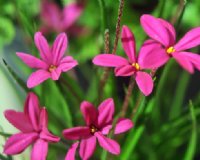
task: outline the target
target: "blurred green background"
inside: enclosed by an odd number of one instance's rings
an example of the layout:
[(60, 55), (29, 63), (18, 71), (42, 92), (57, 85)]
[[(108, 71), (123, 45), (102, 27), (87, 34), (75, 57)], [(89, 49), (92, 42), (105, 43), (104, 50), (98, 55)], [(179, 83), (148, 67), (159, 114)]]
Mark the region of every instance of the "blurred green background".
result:
[[(138, 105), (139, 109), (133, 119), (135, 126), (132, 130), (117, 138), (120, 144), (122, 152), (120, 156), (113, 156), (107, 153), (98, 147), (94, 155), (91, 159), (98, 160), (111, 159), (128, 160), (193, 160), (200, 160), (200, 138), (199, 134), (200, 110), (200, 74), (197, 70), (192, 76), (187, 73), (177, 64), (172, 59), (167, 65), (159, 69), (155, 77), (155, 87), (151, 96), (147, 97), (140, 96), (138, 89), (134, 88), (128, 112), (126, 116), (130, 117), (132, 111), (137, 104), (138, 96), (142, 100)], [(75, 69), (67, 73), (62, 74), (62, 78), (69, 82), (71, 88), (75, 91), (79, 98), (77, 99), (61, 81), (53, 81), (49, 80), (31, 90), (39, 96), (41, 104), (47, 107), (49, 115), (49, 128), (55, 134), (61, 136), (62, 129), (82, 124), (82, 116), (79, 109), (80, 101), (87, 100), (97, 105), (99, 80), (104, 70), (93, 65), (91, 61), (94, 56), (104, 52), (104, 29), (109, 29), (110, 35), (110, 47), (112, 50), (115, 33), (119, 0), (105, 0), (105, 20), (103, 24), (99, 0), (76, 1), (84, 5), (84, 10), (80, 17), (72, 27), (79, 27), (81, 32), (72, 33), (71, 30), (66, 30), (69, 41), (69, 46), (67, 53), (71, 55), (78, 60), (79, 64)], [(27, 91), (31, 91), (25, 87), (27, 78), (32, 71), (14, 54), (18, 51), (32, 54), (38, 57), (39, 54), (34, 44), (33, 37), (35, 32), (39, 30), (43, 22), (40, 17), (41, 0), (0, 0), (0, 83), (0, 134), (0, 153), (2, 153), (4, 143), (6, 138), (5, 133), (11, 134), (18, 132), (6, 120), (3, 115), (4, 110), (11, 109), (22, 110)], [(125, 4), (121, 23), (130, 27), (136, 36), (137, 51), (147, 37), (141, 27), (139, 22), (141, 14), (148, 13), (172, 21), (176, 16), (180, 12), (175, 24), (177, 30), (178, 38), (183, 36), (187, 31), (194, 27), (200, 26), (200, 0), (180, 0), (125, 0)], [(116, 108), (116, 113), (120, 111), (124, 96), (129, 78), (116, 78), (112, 72), (111, 72), (103, 94), (103, 98), (114, 97)], [(63, 159), (69, 145), (57, 144), (50, 145), (48, 160)], [(76, 2), (72, 0), (55, 0), (54, 2), (62, 8), (72, 2)], [(20, 156), (13, 156), (14, 160), (29, 159), (29, 149)], [(57, 34), (53, 31), (46, 35), (49, 42), (52, 43)], [(116, 54), (124, 55), (120, 41)], [(200, 46), (191, 50), (194, 52), (200, 54)], [(3, 62), (3, 58), (6, 61), (7, 65)], [(182, 2), (186, 5), (181, 6)], [(69, 140), (68, 144), (72, 144)]]

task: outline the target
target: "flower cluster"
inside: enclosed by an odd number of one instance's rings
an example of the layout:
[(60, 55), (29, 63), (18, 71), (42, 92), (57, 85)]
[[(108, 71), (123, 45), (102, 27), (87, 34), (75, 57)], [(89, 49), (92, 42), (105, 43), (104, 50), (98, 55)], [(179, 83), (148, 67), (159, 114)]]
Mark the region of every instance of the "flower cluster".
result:
[[(128, 58), (116, 55), (116, 53), (106, 54), (100, 54), (93, 58), (93, 64), (105, 67), (115, 67), (114, 72), (116, 76), (133, 76), (141, 92), (146, 96), (152, 93), (154, 84), (152, 75), (150, 72), (157, 69), (165, 64), (170, 58), (174, 58), (182, 67), (190, 73), (194, 73), (195, 68), (200, 70), (200, 55), (185, 51), (200, 44), (200, 27), (195, 28), (186, 33), (176, 44), (176, 35), (174, 27), (168, 22), (160, 18), (156, 18), (150, 15), (143, 15), (141, 18), (141, 24), (144, 30), (151, 39), (146, 40), (140, 48), (138, 55), (136, 53), (136, 43), (134, 35), (128, 27), (124, 25), (122, 28), (121, 40), (124, 51)], [(66, 140), (75, 140), (75, 142), (68, 151), (65, 160), (74, 160), (76, 151), (79, 146), (79, 155), (84, 160), (88, 160), (93, 154), (95, 150), (97, 141), (102, 148), (113, 154), (120, 154), (120, 145), (114, 140), (107, 137), (112, 128), (115, 134), (120, 134), (130, 130), (133, 126), (132, 120), (124, 118), (119, 118), (114, 125), (114, 114), (115, 106), (112, 98), (108, 98), (101, 103), (97, 109), (92, 103), (85, 101), (81, 103), (80, 107), (86, 126), (80, 126), (63, 130), (63, 135)], [(25, 150), (29, 145), (33, 144), (31, 155), (31, 160), (45, 160), (48, 152), (48, 142), (59, 142), (60, 138), (54, 135), (48, 131), (48, 121), (46, 109), (40, 107), (37, 96), (33, 93), (28, 93), (24, 107), (24, 112), (17, 112), (13, 110), (9, 110), (5, 111), (5, 116), (8, 121), (17, 128), (21, 132), (11, 136), (7, 141), (4, 147), (4, 153), (10, 155), (18, 154)], [(28, 66), (38, 70), (31, 74), (27, 81), (27, 87), (32, 88), (40, 84), (49, 78), (53, 80), (58, 80), (62, 72), (66, 72), (79, 64), (72, 56), (64, 56), (68, 43), (67, 37), (65, 33), (60, 33), (55, 40), (51, 48), (48, 44), (41, 32), (36, 32), (34, 38), (35, 44), (39, 51), (41, 58), (37, 58), (29, 54), (17, 52), (17, 56)], [(80, 14), (81, 9), (73, 4), (64, 9), (66, 17), (73, 10), (78, 10), (77, 14), (70, 21), (66, 21), (67, 24), (60, 25), (56, 30), (60, 31), (71, 25)], [(48, 7), (56, 13), (55, 16), (66, 19), (54, 4), (50, 4)], [(53, 20), (46, 18), (47, 24), (59, 24)], [(48, 12), (42, 12), (43, 17), (47, 17)]]

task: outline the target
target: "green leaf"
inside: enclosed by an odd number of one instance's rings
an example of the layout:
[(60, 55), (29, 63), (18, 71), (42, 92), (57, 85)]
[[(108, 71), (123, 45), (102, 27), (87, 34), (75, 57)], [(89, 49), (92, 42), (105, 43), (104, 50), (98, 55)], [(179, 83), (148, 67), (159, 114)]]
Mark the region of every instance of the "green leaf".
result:
[(195, 113), (194, 107), (192, 103), (192, 102), (191, 100), (189, 104), (190, 110), (192, 121), (192, 131), (189, 143), (184, 157), (184, 160), (193, 160), (194, 158), (197, 145), (197, 125)]
[(142, 135), (145, 129), (145, 126), (143, 125), (141, 125), (137, 128), (135, 128), (131, 130), (127, 137), (125, 142), (122, 147), (122, 151), (121, 154), (120, 159), (126, 160), (130, 159), (132, 154), (138, 143), (138, 142)]

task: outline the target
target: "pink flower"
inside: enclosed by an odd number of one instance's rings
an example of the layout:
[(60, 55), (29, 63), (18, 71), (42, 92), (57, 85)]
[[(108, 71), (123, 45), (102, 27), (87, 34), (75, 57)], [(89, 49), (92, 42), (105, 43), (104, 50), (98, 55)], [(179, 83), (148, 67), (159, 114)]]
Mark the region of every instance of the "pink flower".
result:
[(189, 52), (184, 51), (191, 48), (192, 48), (200, 44), (200, 27), (195, 28), (186, 33), (176, 44), (176, 33), (174, 27), (168, 22), (162, 19), (153, 17), (154, 16), (148, 15), (143, 15), (141, 18), (141, 24), (144, 30), (152, 40), (147, 40), (146, 43), (150, 47), (155, 47), (155, 50), (157, 50), (157, 54), (155, 57), (153, 53), (149, 54), (148, 56), (149, 62), (150, 64), (152, 60), (155, 61), (161, 61), (163, 62), (156, 66), (159, 67), (164, 64), (172, 57), (186, 70), (190, 73), (194, 73), (194, 68), (196, 68), (200, 71), (200, 56), (196, 54)]
[(112, 54), (102, 54), (98, 55), (93, 59), (93, 63), (96, 65), (108, 67), (115, 67), (115, 75), (118, 76), (134, 76), (137, 84), (142, 93), (147, 96), (148, 95), (152, 92), (153, 88), (153, 82), (152, 77), (147, 73), (142, 71), (145, 69), (153, 69), (156, 65), (160, 63), (159, 61), (155, 62), (155, 64), (153, 64), (149, 63), (148, 58), (146, 58), (147, 55), (152, 52), (153, 48), (154, 47), (149, 47), (144, 44), (140, 50), (138, 57), (136, 57), (136, 53), (135, 40), (134, 36), (130, 30), (127, 26), (123, 26), (122, 31), (122, 38), (121, 38), (124, 51), (128, 57), (128, 60), (120, 56)]
[[(63, 134), (66, 139), (75, 140), (80, 140), (80, 147), (79, 151), (80, 157), (84, 160), (86, 160), (90, 158), (95, 150), (96, 146), (96, 139), (97, 139), (101, 147), (113, 154), (119, 154), (120, 152), (120, 148), (119, 144), (115, 141), (109, 138), (105, 137), (109, 132), (109, 131), (112, 127), (113, 118), (114, 110), (114, 104), (113, 99), (109, 98), (108, 98), (101, 103), (97, 109), (90, 103), (86, 101), (82, 102), (81, 106), (80, 107), (81, 110), (86, 123), (86, 126), (81, 126), (69, 129), (64, 129)], [(127, 131), (134, 126), (131, 120), (127, 119), (120, 119), (117, 124), (114, 132), (115, 134), (119, 134)], [(65, 158), (65, 160), (74, 160), (75, 152), (79, 144), (79, 142), (75, 142), (69, 150)]]
[(66, 6), (62, 9), (55, 3), (51, 2), (48, 2), (48, 0), (43, 0), (41, 4), (41, 18), (44, 23), (44, 24), (42, 27), (42, 31), (44, 32), (48, 32), (49, 30), (53, 30), (57, 32), (63, 32), (69, 29), (75, 22), (80, 16), (83, 10), (83, 6), (75, 3), (71, 3)]
[(68, 43), (66, 34), (64, 33), (59, 34), (56, 38), (53, 44), (52, 48), (50, 48), (45, 38), (40, 32), (36, 32), (34, 38), (36, 46), (38, 49), (40, 53), (41, 59), (39, 59), (31, 55), (20, 52), (17, 52), (17, 56), (21, 58), (22, 61), (30, 67), (38, 70), (32, 73), (29, 77), (27, 82), (27, 86), (30, 88), (34, 87), (37, 85), (50, 78), (53, 80), (58, 80), (60, 76), (61, 72), (66, 72), (74, 67), (78, 64), (76, 60), (72, 59), (74, 58), (70, 56), (63, 57), (64, 54), (67, 47), (67, 43)]
[(31, 160), (45, 160), (47, 155), (48, 149), (48, 142), (57, 142), (61, 139), (60, 138), (50, 133), (47, 128), (48, 124), (48, 121), (47, 112), (45, 108), (40, 108), (39, 105), (38, 99), (36, 95), (32, 93), (29, 93), (26, 99), (26, 101), (24, 107), (24, 112), (17, 112), (13, 110), (6, 110), (4, 114), (7, 120), (14, 126), (22, 132), (13, 135), (7, 140), (5, 145), (4, 148), (4, 153), (9, 155), (13, 155), (18, 154), (24, 151), (29, 145), (33, 144), (33, 146), (31, 154)]

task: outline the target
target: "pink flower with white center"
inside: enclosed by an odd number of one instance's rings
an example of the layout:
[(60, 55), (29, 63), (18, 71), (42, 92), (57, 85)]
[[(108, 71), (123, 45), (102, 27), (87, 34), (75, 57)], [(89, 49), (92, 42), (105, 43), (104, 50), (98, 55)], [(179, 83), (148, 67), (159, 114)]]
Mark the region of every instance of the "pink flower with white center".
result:
[(55, 3), (51, 2), (48, 2), (48, 0), (43, 0), (41, 4), (41, 18), (44, 23), (44, 24), (41, 29), (41, 31), (45, 33), (51, 30), (53, 30), (57, 32), (63, 32), (69, 29), (77, 20), (80, 16), (83, 10), (83, 5), (82, 5), (75, 3), (71, 3), (67, 5), (62, 9)]
[(176, 33), (174, 27), (168, 22), (160, 18), (156, 18), (150, 15), (143, 15), (141, 18), (141, 24), (144, 30), (150, 38), (153, 38), (151, 40), (147, 40), (145, 44), (146, 44), (150, 47), (153, 47), (157, 52), (155, 56), (154, 53), (150, 53), (147, 57), (150, 62), (148, 62), (153, 64), (155, 61), (159, 61), (163, 62), (159, 64), (156, 66), (159, 67), (164, 64), (172, 57), (186, 70), (190, 73), (194, 73), (194, 68), (196, 68), (200, 71), (200, 56), (196, 54), (190, 52), (184, 51), (186, 50), (194, 47), (200, 44), (200, 27), (197, 27), (192, 29), (188, 32), (176, 43)]
[(147, 73), (142, 70), (147, 69), (154, 69), (156, 65), (160, 63), (160, 61), (154, 62), (157, 63), (153, 65), (149, 63), (148, 59), (146, 57), (153, 49), (153, 47), (148, 47), (148, 46), (144, 44), (141, 48), (138, 57), (136, 57), (136, 51), (135, 40), (134, 36), (130, 30), (127, 26), (123, 26), (122, 29), (122, 37), (121, 37), (123, 48), (125, 52), (128, 57), (128, 59), (126, 59), (120, 56), (112, 54), (102, 54), (98, 55), (93, 59), (93, 63), (96, 65), (107, 67), (115, 67), (115, 75), (118, 76), (134, 76), (134, 77), (139, 88), (143, 94), (147, 96), (148, 95), (152, 92), (153, 88), (153, 81), (151, 76)]
[[(80, 143), (79, 153), (80, 157), (84, 160), (88, 160), (92, 155), (95, 150), (96, 146), (96, 139), (97, 139), (101, 147), (113, 154), (120, 154), (120, 148), (119, 144), (115, 141), (111, 139), (106, 137), (105, 135), (107, 135), (112, 127), (113, 118), (114, 110), (114, 103), (112, 98), (108, 98), (101, 103), (97, 109), (90, 103), (86, 101), (82, 102), (80, 108), (86, 123), (86, 126), (81, 126), (63, 130), (63, 134), (66, 139), (75, 140), (80, 140), (80, 142), (76, 142), (72, 146), (69, 150), (65, 158), (65, 160), (74, 160), (75, 156), (76, 149), (78, 148), (79, 143)], [(133, 127), (133, 123), (131, 120), (127, 119), (119, 119), (114, 131), (115, 134), (119, 134), (127, 131)]]
[(62, 72), (66, 72), (74, 67), (78, 64), (76, 60), (74, 60), (72, 56), (67, 56), (63, 57), (68, 43), (67, 37), (65, 33), (62, 33), (57, 36), (54, 42), (52, 47), (49, 47), (49, 46), (45, 38), (41, 33), (42, 32), (36, 32), (34, 38), (35, 43), (40, 53), (41, 59), (39, 59), (29, 54), (18, 52), (16, 53), (19, 58), (27, 65), (30, 67), (38, 70), (32, 73), (29, 77), (27, 83), (28, 88), (30, 88), (34, 87), (38, 85), (49, 78), (53, 80), (58, 80)]
[(33, 144), (33, 147), (31, 153), (31, 160), (46, 160), (46, 158), (48, 151), (48, 143), (51, 142), (57, 142), (61, 139), (60, 138), (56, 136), (51, 134), (48, 130), (48, 119), (47, 112), (45, 108), (40, 108), (37, 96), (33, 93), (29, 93), (26, 99), (26, 101), (24, 107), (24, 112), (17, 112), (13, 110), (6, 110), (4, 114), (7, 120), (14, 126), (22, 132), (13, 135), (7, 140), (5, 145), (4, 148), (4, 153), (8, 155), (13, 155), (18, 154), (24, 151), (29, 145)]

